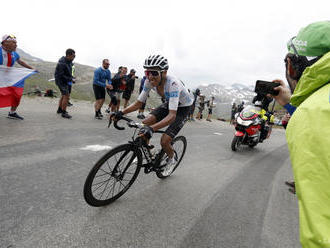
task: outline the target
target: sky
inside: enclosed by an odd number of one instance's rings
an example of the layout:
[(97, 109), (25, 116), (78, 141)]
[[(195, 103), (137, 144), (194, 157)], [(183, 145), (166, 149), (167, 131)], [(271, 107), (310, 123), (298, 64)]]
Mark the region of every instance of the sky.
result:
[(110, 69), (114, 74), (119, 66), (137, 69), (137, 76), (143, 76), (143, 60), (151, 54), (161, 54), (168, 58), (170, 68), (167, 74), (176, 76), (183, 80), (188, 87), (193, 88), (201, 84), (209, 84), (214, 83), (228, 85), (236, 83), (247, 84), (254, 84), (257, 79), (270, 80), (279, 78), (284, 80), (284, 57), (287, 51), (286, 46), (287, 41), (298, 33), (299, 29), (313, 22), (329, 20), (330, 1), (282, 0), (271, 1), (247, 0), (215, 1), (211, 0), (191, 1), (181, 0), (135, 0), (128, 1), (96, 0), (92, 1), (78, 0), (58, 0), (54, 1), (36, 0), (17, 0), (1, 2), (3, 23), (1, 27), (1, 36), (5, 34), (15, 34), (18, 40), (18, 47), (29, 53), (46, 61), (56, 61), (65, 54), (66, 48), (73, 48), (76, 52), (75, 62), (96, 67), (100, 66), (103, 58), (110, 59)]

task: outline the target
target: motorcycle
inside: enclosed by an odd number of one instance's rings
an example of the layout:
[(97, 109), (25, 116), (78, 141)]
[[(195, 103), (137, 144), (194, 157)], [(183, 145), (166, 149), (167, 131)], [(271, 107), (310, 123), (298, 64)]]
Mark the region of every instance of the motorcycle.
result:
[(266, 120), (259, 115), (263, 111), (261, 107), (252, 105), (247, 105), (241, 112), (236, 114), (234, 125), (236, 130), (234, 137), (231, 144), (231, 150), (235, 151), (242, 145), (247, 145), (252, 148), (256, 146), (259, 143), (263, 142), (263, 140), (269, 138), (272, 130), (272, 127), (270, 121), (270, 116), (264, 115), (269, 118)]

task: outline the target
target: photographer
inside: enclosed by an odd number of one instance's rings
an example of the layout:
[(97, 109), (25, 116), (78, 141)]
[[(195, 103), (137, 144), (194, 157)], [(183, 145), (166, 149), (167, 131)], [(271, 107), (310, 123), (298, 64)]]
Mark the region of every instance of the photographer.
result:
[(330, 112), (329, 96), (330, 88), (330, 21), (319, 22), (313, 23), (301, 29), (297, 36), (291, 39), (288, 44), (288, 53), (285, 59), (286, 75), (290, 90), (285, 85), (283, 81), (279, 80), (273, 80), (281, 85), (275, 88), (280, 94), (272, 97), (287, 109), (291, 116), (286, 131), (286, 135), (294, 174), (296, 191), (299, 203), (300, 229), (300, 240), (302, 247), (328, 247), (330, 243), (329, 207), (330, 203), (330, 159), (329, 155), (330, 139), (329, 140)]

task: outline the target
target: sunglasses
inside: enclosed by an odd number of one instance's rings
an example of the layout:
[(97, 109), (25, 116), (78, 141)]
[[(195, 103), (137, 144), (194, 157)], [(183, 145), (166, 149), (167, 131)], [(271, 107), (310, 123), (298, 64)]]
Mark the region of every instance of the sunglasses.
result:
[(7, 40), (16, 40), (16, 37), (13, 35), (9, 35), (4, 39)]
[(154, 77), (159, 76), (160, 76), (160, 75), (162, 71), (154, 70), (147, 70), (146, 69), (145, 74), (148, 78), (150, 75)]

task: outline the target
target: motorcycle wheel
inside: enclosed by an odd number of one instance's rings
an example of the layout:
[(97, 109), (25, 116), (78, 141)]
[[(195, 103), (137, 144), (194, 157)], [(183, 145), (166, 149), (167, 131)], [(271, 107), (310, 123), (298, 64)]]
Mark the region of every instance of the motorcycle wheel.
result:
[(234, 136), (234, 137), (231, 144), (231, 148), (234, 152), (235, 151), (238, 149), (242, 142), (242, 137), (238, 136)]

